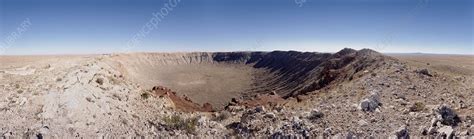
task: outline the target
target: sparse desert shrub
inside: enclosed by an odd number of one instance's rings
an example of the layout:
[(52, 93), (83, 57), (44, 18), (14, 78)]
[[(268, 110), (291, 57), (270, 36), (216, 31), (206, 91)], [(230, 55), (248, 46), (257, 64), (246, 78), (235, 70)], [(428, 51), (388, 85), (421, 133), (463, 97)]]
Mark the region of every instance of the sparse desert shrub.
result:
[(186, 131), (186, 132), (191, 134), (195, 134), (196, 130), (196, 127), (198, 123), (198, 119), (196, 118), (191, 118), (185, 119), (178, 115), (174, 115), (170, 117), (166, 117), (162, 119), (165, 123), (165, 128), (168, 130), (181, 130)]
[(141, 98), (144, 99), (148, 99), (150, 96), (151, 95), (147, 92), (143, 92), (141, 95)]
[(214, 118), (212, 119), (215, 121), (223, 121), (229, 118), (230, 116), (231, 118), (231, 113), (227, 111), (224, 110), (224, 111), (219, 112), (217, 116)]
[(412, 112), (416, 112), (423, 111), (425, 108), (425, 104), (421, 102), (417, 102), (415, 103), (410, 107), (410, 111)]

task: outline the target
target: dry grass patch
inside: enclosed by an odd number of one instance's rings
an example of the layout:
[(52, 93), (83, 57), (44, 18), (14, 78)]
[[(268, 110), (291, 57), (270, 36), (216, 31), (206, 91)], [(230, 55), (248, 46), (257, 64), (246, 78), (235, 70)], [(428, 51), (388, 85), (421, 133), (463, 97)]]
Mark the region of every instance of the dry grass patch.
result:
[(198, 119), (196, 118), (182, 118), (182, 117), (178, 115), (174, 115), (172, 116), (163, 118), (162, 120), (163, 120), (168, 131), (169, 130), (180, 130), (188, 132), (186, 133), (195, 134), (196, 132), (196, 127), (198, 123)]
[(410, 111), (413, 112), (418, 112), (426, 110), (425, 109), (425, 104), (421, 102), (417, 102), (415, 103), (410, 107)]

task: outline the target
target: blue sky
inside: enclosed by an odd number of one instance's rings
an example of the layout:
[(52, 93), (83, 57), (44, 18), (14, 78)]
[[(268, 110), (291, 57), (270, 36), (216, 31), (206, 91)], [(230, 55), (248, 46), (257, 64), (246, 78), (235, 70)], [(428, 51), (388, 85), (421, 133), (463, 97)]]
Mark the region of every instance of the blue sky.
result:
[(410, 53), (415, 52), (457, 54), (474, 54), (473, 45), (473, 0), (180, 0), (174, 8), (157, 24), (157, 28), (152, 30), (139, 40), (139, 44), (130, 47), (126, 44), (153, 18), (152, 14), (158, 12), (170, 0), (0, 0), (0, 45), (6, 45), (6, 40), (13, 32), (17, 32), (22, 23), (28, 19), (32, 24), (23, 32), (6, 46), (0, 46), (5, 49), (4, 54), (75, 54), (120, 52), (126, 48), (131, 51), (163, 51), (167, 52), (184, 51), (254, 51), (291, 50), (329, 52), (335, 52), (345, 47), (358, 49), (369, 48), (383, 52), (397, 52)]

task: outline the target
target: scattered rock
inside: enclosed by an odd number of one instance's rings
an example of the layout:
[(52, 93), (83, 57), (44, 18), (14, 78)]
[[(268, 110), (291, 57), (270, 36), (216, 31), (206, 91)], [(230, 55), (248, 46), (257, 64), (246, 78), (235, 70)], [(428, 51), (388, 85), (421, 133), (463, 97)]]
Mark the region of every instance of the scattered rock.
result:
[(467, 109), (468, 108), (466, 104), (462, 101), (460, 101), (459, 106), (460, 109)]
[(197, 119), (197, 121), (198, 125), (202, 126), (206, 126), (208, 122), (208, 120), (206, 116), (199, 116)]
[(245, 108), (242, 106), (227, 106), (226, 109), (230, 112), (240, 112), (244, 110)]
[(404, 127), (401, 127), (397, 130), (395, 131), (393, 135), (398, 139), (408, 139), (410, 138), (409, 133), (409, 131), (406, 126), (402, 126)]
[(301, 122), (302, 121), (299, 117), (295, 116), (293, 116), (291, 121), (292, 121), (293, 124), (297, 124)]
[(454, 131), (452, 127), (450, 126), (445, 126), (441, 127), (438, 131), (439, 134), (440, 132), (440, 135), (446, 138), (452, 139), (454, 136)]
[(27, 103), (27, 98), (23, 97), (22, 99), (21, 97), (21, 100), (19, 104), (21, 106), (22, 106)]
[(369, 125), (367, 124), (369, 123), (364, 120), (359, 120), (358, 123), (361, 127), (362, 126)]
[(102, 85), (104, 84), (104, 79), (102, 78), (97, 78), (96, 81), (97, 84)]
[(313, 109), (310, 113), (310, 116), (309, 114), (308, 119), (313, 120), (319, 119), (324, 117), (324, 113), (323, 113), (317, 109)]
[(431, 126), (437, 126), (438, 119), (437, 118), (433, 118), (431, 121)]
[(357, 138), (355, 134), (354, 136), (354, 133), (351, 131), (349, 131), (346, 135), (346, 139), (356, 139)]
[(461, 136), (469, 136), (470, 134), (469, 130), (466, 130), (461, 132), (458, 134)]
[(271, 91), (270, 95), (279, 95), (275, 92), (277, 91)]
[(377, 108), (381, 105), (379, 96), (377, 92), (373, 91), (372, 91), (369, 97), (365, 99), (360, 102), (360, 106), (359, 104), (361, 110), (367, 112), (372, 112), (376, 111)]
[(257, 106), (255, 109), (256, 112), (264, 112), (265, 111), (265, 107), (263, 106)]
[(47, 126), (42, 127), (41, 129), (39, 129), (38, 133), (39, 131), (39, 134), (43, 135), (47, 135), (49, 132), (49, 127)]
[(433, 76), (428, 69), (419, 69), (414, 72), (416, 72), (420, 74), (421, 74), (431, 77)]
[(326, 128), (323, 132), (323, 136), (326, 137), (328, 137), (332, 135), (332, 128)]
[(420, 130), (422, 132), (419, 132), (423, 135), (428, 135), (429, 132), (427, 128), (425, 127), (421, 127)]
[(36, 133), (36, 138), (39, 139), (43, 139), (43, 134), (39, 133), (37, 135)]
[(87, 97), (86, 96), (86, 100), (89, 102), (93, 102), (95, 101), (91, 99), (93, 98)]
[(428, 134), (433, 135), (438, 133), (436, 127), (433, 126), (428, 129)]
[(270, 112), (268, 113), (267, 113), (263, 116), (266, 118), (271, 118), (272, 119), (276, 117), (276, 115), (274, 113)]

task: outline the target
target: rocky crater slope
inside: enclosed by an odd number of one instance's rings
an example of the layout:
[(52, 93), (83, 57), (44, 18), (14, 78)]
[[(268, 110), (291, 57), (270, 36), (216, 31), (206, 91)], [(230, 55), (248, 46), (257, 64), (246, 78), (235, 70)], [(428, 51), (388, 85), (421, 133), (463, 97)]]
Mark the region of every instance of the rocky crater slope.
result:
[(0, 137), (101, 137), (156, 136), (187, 137), (191, 136), (210, 137), (236, 136), (245, 137), (313, 137), (317, 136), (346, 137), (384, 137), (403, 138), (418, 136), (445, 137), (472, 137), (473, 96), (472, 75), (457, 75), (440, 73), (421, 66), (414, 66), (404, 62), (367, 49), (360, 50), (344, 49), (336, 53), (318, 53), (287, 51), (261, 52), (175, 53), (142, 53), (82, 56), (32, 57), (28, 58), (0, 57), (0, 118)]
[(341, 81), (352, 80), (353, 76), (365, 70), (370, 70), (381, 65), (386, 57), (370, 50), (362, 50), (358, 52), (351, 49), (345, 49), (335, 54), (288, 51), (259, 52), (195, 53), (180, 53), (176, 54), (160, 53), (151, 53), (120, 55), (115, 55), (109, 58), (110, 61), (115, 61), (122, 71), (132, 80), (142, 85), (146, 88), (151, 88), (156, 85), (161, 85), (176, 91), (179, 95), (185, 95), (194, 101), (201, 104), (209, 103), (218, 108), (221, 108), (229, 103), (233, 99), (251, 98), (261, 94), (275, 93), (284, 98), (295, 96), (318, 90), (332, 84), (336, 84)]

